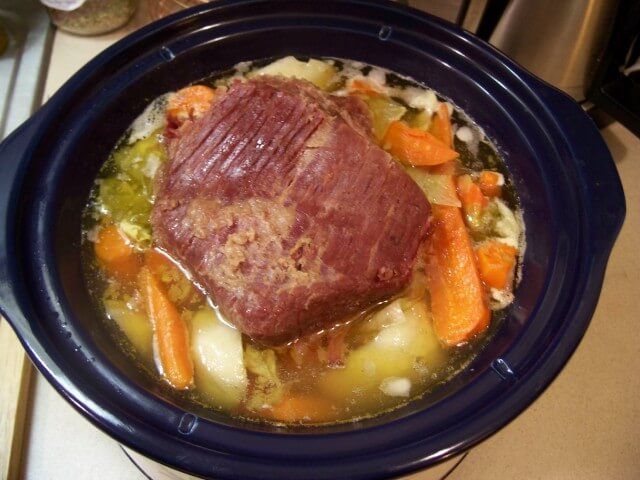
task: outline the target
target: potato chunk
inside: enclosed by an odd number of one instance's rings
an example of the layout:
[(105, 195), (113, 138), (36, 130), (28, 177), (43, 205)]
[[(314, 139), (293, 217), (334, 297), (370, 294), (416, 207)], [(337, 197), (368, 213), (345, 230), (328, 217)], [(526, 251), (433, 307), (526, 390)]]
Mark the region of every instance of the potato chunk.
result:
[(422, 301), (415, 301), (402, 298), (393, 302), (378, 312), (360, 328), (365, 332), (374, 332), (375, 335), (371, 341), (351, 352), (346, 361), (344, 368), (329, 371), (321, 381), (321, 388), (329, 395), (341, 398), (358, 394), (362, 396), (361, 401), (366, 403), (367, 392), (371, 392), (388, 383), (388, 379), (405, 378), (411, 381), (419, 379), (418, 363), (434, 371), (440, 368), (446, 359), (444, 351), (433, 331), (430, 313)]
[(253, 72), (248, 76), (259, 75), (280, 75), (284, 77), (301, 79), (309, 81), (321, 89), (326, 90), (333, 82), (336, 71), (333, 66), (320, 60), (312, 59), (306, 62), (299, 61), (294, 56), (288, 56), (273, 62)]
[(243, 359), (243, 349), (241, 335), (239, 331), (226, 325), (216, 318), (216, 313), (211, 309), (207, 308), (196, 313), (191, 322), (191, 347), (195, 370), (196, 387), (203, 393), (209, 397), (211, 401), (224, 408), (234, 408), (241, 402), (247, 389), (248, 379)]

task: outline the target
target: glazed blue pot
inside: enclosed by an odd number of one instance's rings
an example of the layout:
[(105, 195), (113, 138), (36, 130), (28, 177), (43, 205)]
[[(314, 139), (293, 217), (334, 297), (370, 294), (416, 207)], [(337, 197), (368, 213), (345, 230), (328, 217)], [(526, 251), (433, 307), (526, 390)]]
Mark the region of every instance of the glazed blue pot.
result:
[[(524, 410), (553, 380), (582, 339), (598, 300), (608, 255), (624, 218), (625, 206), (622, 188), (613, 161), (595, 126), (571, 98), (538, 80), (484, 42), (450, 24), (414, 10), (381, 1), (302, 1), (224, 0), (176, 14), (136, 32), (103, 52), (72, 77), (38, 112), (0, 145), (0, 306), (35, 364), (51, 383), (79, 412), (120, 442), (173, 468), (205, 477), (251, 479), (382, 478), (414, 471), (455, 455), (491, 435)], [(524, 213), (527, 247), (515, 300), (494, 337), (469, 367), (437, 391), (400, 409), (373, 419), (330, 427), (289, 429), (255, 425), (191, 406), (170, 395), (125, 359), (98, 320), (100, 314), (89, 298), (80, 262), (80, 215), (97, 171), (120, 136), (151, 99), (245, 60), (273, 58), (292, 54), (349, 58), (381, 66), (416, 79), (453, 101), (481, 126), (502, 154), (514, 179)]]

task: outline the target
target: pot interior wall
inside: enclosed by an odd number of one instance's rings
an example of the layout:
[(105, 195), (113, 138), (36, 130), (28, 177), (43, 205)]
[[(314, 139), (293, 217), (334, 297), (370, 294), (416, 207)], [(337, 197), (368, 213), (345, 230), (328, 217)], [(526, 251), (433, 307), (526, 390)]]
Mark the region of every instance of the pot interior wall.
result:
[[(366, 31), (350, 31), (343, 28), (298, 28), (294, 25), (279, 30), (266, 26), (250, 32), (251, 22), (247, 21), (242, 34), (225, 34), (212, 24), (167, 42), (164, 49), (142, 49), (137, 56), (110, 72), (101, 72), (91, 90), (79, 90), (74, 107), (61, 113), (49, 133), (50, 142), (42, 145), (42, 152), (53, 152), (54, 161), (37, 160), (29, 167), (41, 175), (29, 175), (23, 191), (25, 213), (36, 212), (42, 223), (41, 234), (52, 238), (53, 250), (49, 253), (59, 291), (69, 315), (67, 328), (78, 343), (85, 344), (86, 355), (106, 360), (140, 386), (167, 400), (206, 417), (225, 423), (234, 421), (187, 403), (159, 386), (121, 354), (99, 320), (100, 313), (88, 296), (80, 260), (80, 219), (93, 179), (112, 148), (134, 118), (157, 96), (231, 67), (239, 61), (279, 57), (290, 54), (349, 58), (381, 66), (412, 77), (446, 97), (465, 111), (480, 125), (502, 154), (513, 176), (524, 212), (527, 240), (522, 281), (517, 290), (516, 300), (509, 308), (507, 317), (473, 365), (435, 393), (370, 423), (383, 422), (420, 410), (462, 388), (490, 367), (492, 362), (516, 342), (547, 288), (556, 257), (558, 240), (554, 229), (555, 215), (550, 208), (554, 185), (544, 184), (542, 171), (550, 168), (545, 162), (556, 155), (528, 107), (483, 65), (461, 55), (436, 36), (423, 39), (424, 45), (420, 51), (403, 43), (405, 33), (399, 30), (383, 41), (377, 36), (377, 27)], [(41, 204), (42, 195), (54, 195), (47, 206)], [(47, 324), (43, 328), (56, 332), (61, 325)], [(445, 54), (455, 62), (444, 62)], [(336, 428), (358, 428), (351, 425)]]

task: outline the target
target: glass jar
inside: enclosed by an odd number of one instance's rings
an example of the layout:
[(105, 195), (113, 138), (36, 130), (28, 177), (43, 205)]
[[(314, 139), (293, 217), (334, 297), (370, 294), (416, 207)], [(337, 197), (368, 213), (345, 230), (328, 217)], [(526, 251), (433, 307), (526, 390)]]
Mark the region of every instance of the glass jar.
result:
[(153, 20), (157, 20), (172, 13), (174, 13), (182, 9), (206, 3), (211, 0), (153, 0), (148, 2), (149, 17)]
[(41, 0), (47, 7), (52, 21), (59, 29), (80, 35), (96, 35), (106, 33), (118, 29), (127, 23), (134, 14), (138, 0)]

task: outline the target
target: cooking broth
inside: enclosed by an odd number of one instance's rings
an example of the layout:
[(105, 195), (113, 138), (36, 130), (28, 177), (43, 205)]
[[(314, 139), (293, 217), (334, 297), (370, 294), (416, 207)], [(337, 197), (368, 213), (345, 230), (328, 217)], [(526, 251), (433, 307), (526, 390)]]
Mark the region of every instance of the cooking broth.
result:
[[(202, 81), (179, 92), (166, 94), (154, 101), (123, 136), (100, 171), (83, 216), (83, 258), (87, 282), (106, 324), (129, 357), (176, 392), (199, 404), (246, 419), (285, 424), (321, 424), (350, 421), (379, 414), (398, 407), (432, 390), (466, 367), (485, 342), (512, 298), (518, 275), (517, 263), (524, 250), (522, 217), (518, 208), (518, 199), (497, 150), (474, 123), (454, 105), (423, 86), (377, 67), (340, 59), (296, 59), (289, 57), (272, 62), (241, 63), (233, 70)], [(433, 300), (443, 297), (435, 291), (433, 270), (438, 264), (437, 234), (432, 232), (419, 253), (410, 285), (397, 295), (341, 320), (335, 326), (277, 347), (266, 347), (236, 330), (205, 291), (177, 261), (155, 246), (150, 220), (154, 199), (154, 177), (166, 160), (165, 138), (169, 129), (203, 112), (231, 83), (262, 74), (302, 78), (338, 96), (356, 95), (363, 99), (371, 111), (376, 142), (394, 155), (436, 208), (432, 231), (456, 215), (463, 215), (466, 238), (473, 249), (474, 270), (482, 281), (482, 302), (491, 313), (490, 326), (470, 327), (462, 340), (443, 327), (442, 312), (451, 306), (437, 306), (434, 319)], [(154, 288), (163, 295), (160, 303), (174, 312), (174, 321), (185, 325), (189, 357), (193, 365), (193, 376), (182, 385), (171, 379), (173, 365), (163, 364), (162, 342), (176, 331), (160, 331), (149, 303)], [(442, 154), (457, 153), (456, 159), (435, 165), (415, 166), (424, 157), (416, 145), (434, 145)], [(417, 138), (415, 145), (396, 145), (409, 135)]]

